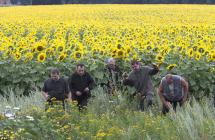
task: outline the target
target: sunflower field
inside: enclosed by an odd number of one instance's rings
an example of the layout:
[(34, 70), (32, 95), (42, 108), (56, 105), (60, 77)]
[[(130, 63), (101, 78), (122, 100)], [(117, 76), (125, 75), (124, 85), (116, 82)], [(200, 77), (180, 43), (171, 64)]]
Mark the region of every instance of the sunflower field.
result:
[[(214, 117), (215, 113), (211, 99), (215, 83), (215, 5), (162, 5), (82, 5), (22, 6), (0, 7), (0, 112), (0, 139), (9, 140), (21, 140), (26, 139), (39, 140), (48, 139), (53, 140), (78, 139), (83, 140), (94, 139), (98, 140), (102, 139), (111, 140), (116, 139), (131, 140), (152, 139), (175, 140), (185, 139), (198, 140), (215, 140), (215, 124)], [(183, 108), (179, 108), (176, 114), (173, 110), (165, 116), (160, 114), (161, 104), (157, 96), (155, 96), (155, 104), (151, 109), (144, 112), (137, 111), (132, 103), (128, 103), (123, 91), (117, 91), (116, 96), (110, 97), (98, 86), (91, 92), (95, 96), (90, 102), (87, 110), (80, 113), (77, 108), (75, 102), (66, 102), (66, 112), (57, 106), (44, 111), (44, 100), (40, 92), (43, 83), (49, 76), (50, 69), (56, 67), (60, 69), (61, 75), (67, 78), (74, 70), (76, 63), (84, 63), (97, 84), (104, 80), (104, 70), (107, 58), (116, 58), (120, 68), (126, 72), (130, 72), (130, 61), (135, 59), (140, 61), (144, 65), (150, 65), (154, 63), (160, 67), (160, 72), (152, 78), (155, 91), (162, 77), (169, 71), (182, 76), (189, 82), (189, 92), (192, 98)], [(3, 114), (10, 115), (8, 119)]]
[(1, 72), (0, 76), (1, 94), (9, 87), (22, 89), (26, 93), (36, 87), (41, 87), (42, 83), (48, 76), (50, 67), (58, 67), (65, 76), (69, 75), (77, 62), (83, 62), (87, 67), (89, 72), (93, 75), (97, 82), (103, 79), (103, 70), (106, 59), (112, 57), (117, 58), (120, 66), (125, 71), (129, 71), (129, 61), (135, 59), (139, 60), (146, 65), (150, 65), (150, 63), (155, 63), (160, 66), (161, 72), (154, 80), (156, 85), (165, 73), (170, 70), (185, 77), (190, 85), (190, 92), (198, 98), (211, 94), (215, 79), (214, 75), (215, 69), (214, 65), (215, 59), (215, 6), (211, 5), (66, 5), (62, 6), (34, 6), (1, 7), (0, 10), (0, 68)]

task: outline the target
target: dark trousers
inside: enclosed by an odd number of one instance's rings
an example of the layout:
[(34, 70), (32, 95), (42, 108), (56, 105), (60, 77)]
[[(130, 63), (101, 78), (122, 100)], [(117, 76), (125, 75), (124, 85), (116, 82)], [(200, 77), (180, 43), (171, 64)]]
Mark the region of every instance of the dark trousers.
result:
[[(165, 99), (166, 101), (171, 102), (169, 103), (173, 106), (173, 110), (176, 111), (176, 108), (178, 104), (181, 106), (182, 106), (182, 100), (178, 101), (169, 101)], [(162, 113), (165, 114), (169, 112), (169, 110), (163, 103), (163, 106)]]
[(144, 111), (144, 103), (146, 99), (146, 104), (148, 109), (151, 105), (152, 107), (152, 102), (153, 94), (152, 93), (148, 93), (144, 96), (140, 97), (140, 100), (139, 105), (140, 111)]
[(88, 102), (88, 98), (83, 98), (81, 99), (77, 99), (79, 110), (81, 110), (86, 107)]
[(151, 107), (153, 102), (152, 103), (153, 97), (153, 93), (151, 92), (147, 92), (149, 93), (144, 94), (140, 92), (135, 92), (134, 94), (130, 96), (129, 102), (132, 102), (134, 98), (136, 99), (137, 103), (137, 107), (140, 111), (144, 111), (145, 107), (144, 109), (144, 104), (146, 100), (146, 104), (147, 108)]
[(74, 100), (78, 102), (77, 107), (78, 105), (79, 111), (86, 107), (89, 99), (91, 96), (91, 94), (90, 93), (86, 94), (85, 92), (84, 96), (76, 96), (74, 93), (72, 96), (72, 100)]

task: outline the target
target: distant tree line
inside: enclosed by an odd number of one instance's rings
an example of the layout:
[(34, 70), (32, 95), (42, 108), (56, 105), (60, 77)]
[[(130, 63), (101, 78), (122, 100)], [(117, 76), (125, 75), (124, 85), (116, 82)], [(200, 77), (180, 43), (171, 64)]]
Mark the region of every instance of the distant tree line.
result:
[(95, 4), (93, 3), (102, 4), (161, 4), (159, 3), (166, 4), (215, 4), (215, 0), (10, 0), (11, 2), (11, 4), (15, 4), (30, 5), (36, 5), (53, 4)]

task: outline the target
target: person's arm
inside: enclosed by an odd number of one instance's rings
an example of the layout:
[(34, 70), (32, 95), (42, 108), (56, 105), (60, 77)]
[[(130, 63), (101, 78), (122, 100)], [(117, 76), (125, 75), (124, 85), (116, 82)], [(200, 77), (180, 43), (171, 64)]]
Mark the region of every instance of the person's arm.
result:
[(94, 81), (92, 77), (88, 74), (89, 86), (88, 85), (89, 90), (92, 90), (94, 85)]
[(152, 66), (154, 67), (150, 68), (149, 69), (149, 73), (150, 75), (154, 75), (158, 73), (159, 71), (159, 67), (157, 65), (153, 64)]
[(46, 101), (47, 100), (48, 100), (50, 96), (48, 94), (47, 89), (47, 85), (45, 81), (44, 84), (44, 85), (42, 89), (42, 94)]
[(76, 92), (76, 89), (74, 87), (74, 82), (72, 76), (70, 76), (68, 82), (69, 88), (69, 92), (74, 93)]
[(132, 80), (132, 76), (131, 72), (128, 76), (127, 73), (123, 73), (123, 82), (122, 80), (123, 85), (128, 86), (126, 85), (130, 86), (134, 86), (134, 81)]
[(74, 79), (73, 75), (69, 78), (68, 82), (69, 80), (69, 93), (68, 97), (71, 99), (72, 97), (72, 99), (76, 97), (74, 96), (80, 96), (83, 94), (79, 91), (77, 91), (77, 89), (75, 87), (75, 82), (74, 84), (75, 78)]
[(181, 77), (182, 87), (183, 85), (184, 94), (182, 102), (183, 103), (187, 100), (188, 94), (188, 90), (189, 86), (188, 88), (188, 82), (186, 81), (182, 78)]
[(128, 86), (126, 85), (130, 86), (133, 86), (134, 85), (133, 82), (134, 84), (133, 80), (127, 78), (123, 80), (123, 85)]
[(163, 95), (163, 87), (161, 82), (158, 89), (158, 94), (160, 98), (162, 103), (165, 104), (166, 101)]
[(71, 100), (72, 100), (72, 94), (70, 90), (68, 94), (68, 99)]
[(71, 100), (71, 97), (69, 89), (68, 80), (65, 80), (65, 87), (64, 92), (65, 90), (65, 94), (69, 100), (70, 98)]

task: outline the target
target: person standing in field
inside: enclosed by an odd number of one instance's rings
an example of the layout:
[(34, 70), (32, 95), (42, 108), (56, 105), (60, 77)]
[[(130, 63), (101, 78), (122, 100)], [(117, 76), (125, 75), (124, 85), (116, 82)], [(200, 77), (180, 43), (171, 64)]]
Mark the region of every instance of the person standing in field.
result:
[(63, 107), (64, 109), (64, 101), (66, 98), (66, 97), (70, 96), (69, 93), (68, 84), (66, 80), (60, 77), (60, 71), (57, 69), (55, 68), (51, 70), (51, 78), (47, 79), (44, 83), (44, 85), (42, 89), (42, 93), (45, 99), (48, 103), (49, 105), (53, 105), (53, 101), (58, 101), (62, 102)]
[(104, 75), (105, 73), (104, 80), (102, 80), (106, 82), (101, 84), (103, 85), (101, 86), (105, 86), (105, 87), (107, 90), (108, 94), (114, 94), (115, 90), (117, 90), (119, 88), (120, 84), (120, 75), (122, 75), (120, 69), (116, 64), (116, 60), (114, 58), (110, 58), (107, 60), (107, 64), (105, 70), (105, 71)]
[(139, 107), (141, 111), (144, 111), (144, 101), (146, 97), (147, 107), (148, 105), (148, 107), (152, 105), (153, 93), (153, 87), (151, 79), (151, 75), (154, 75), (158, 73), (159, 72), (159, 68), (155, 65), (152, 66), (154, 67), (145, 66), (141, 66), (140, 62), (139, 62), (136, 60), (135, 60), (131, 62), (132, 71), (128, 75), (124, 73), (123, 76), (123, 84), (135, 87), (136, 91), (134, 94), (135, 96), (136, 94), (140, 101), (139, 106)]
[(163, 77), (160, 83), (158, 90), (158, 94), (160, 98), (163, 105), (163, 109), (162, 110), (163, 114), (166, 114), (173, 106), (173, 108), (175, 111), (178, 103), (179, 103), (181, 107), (184, 104), (187, 99), (188, 95), (188, 82), (185, 81), (183, 77), (176, 75), (168, 74), (164, 77)]
[(71, 97), (74, 102), (75, 99), (78, 103), (79, 110), (83, 109), (82, 108), (87, 106), (88, 100), (91, 96), (90, 90), (92, 90), (93, 89), (94, 81), (93, 79), (88, 72), (86, 72), (84, 64), (80, 64), (76, 65), (76, 70), (69, 78), (68, 83), (69, 81), (69, 86), (70, 92), (72, 96), (73, 97)]

